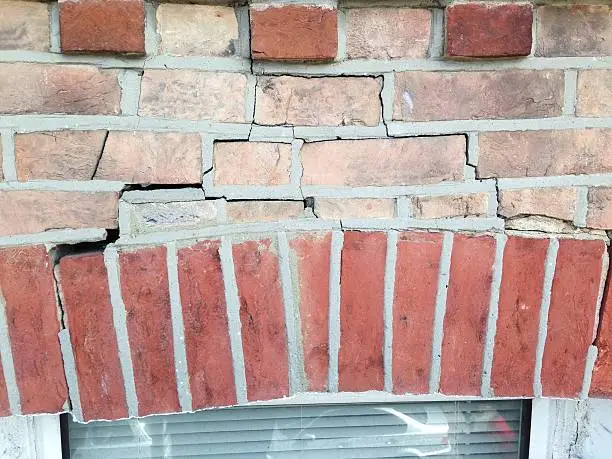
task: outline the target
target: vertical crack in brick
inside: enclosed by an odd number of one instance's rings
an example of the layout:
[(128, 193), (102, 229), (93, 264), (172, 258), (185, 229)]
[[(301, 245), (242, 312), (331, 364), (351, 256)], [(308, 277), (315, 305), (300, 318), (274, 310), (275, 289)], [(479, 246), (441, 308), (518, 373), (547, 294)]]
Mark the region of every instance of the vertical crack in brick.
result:
[(101, 149), (95, 164), (90, 180), (94, 179), (96, 175), (105, 150), (110, 131), (106, 130), (105, 136), (103, 140)]

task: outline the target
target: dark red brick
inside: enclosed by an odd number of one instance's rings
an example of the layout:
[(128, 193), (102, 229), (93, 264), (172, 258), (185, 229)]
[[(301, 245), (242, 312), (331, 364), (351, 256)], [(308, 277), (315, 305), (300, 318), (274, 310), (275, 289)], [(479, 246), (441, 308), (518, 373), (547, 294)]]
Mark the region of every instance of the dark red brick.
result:
[(611, 351), (612, 341), (612, 298), (611, 283), (612, 265), (611, 263), (608, 272), (601, 311), (597, 337), (595, 344), (598, 349), (598, 354), (593, 371), (592, 379), (589, 396), (593, 397), (612, 398), (612, 355)]
[(203, 241), (192, 247), (178, 250), (178, 275), (185, 333), (185, 344), (193, 408), (197, 409), (206, 407), (231, 405), (236, 403), (236, 396), (228, 327), (227, 312), (224, 290), (224, 284), (219, 253), (220, 241)]
[(347, 231), (344, 236), (341, 265), (341, 292), (340, 321), (341, 329), (339, 359), (339, 390), (344, 391), (384, 390), (383, 337), (384, 276), (385, 272), (387, 237), (383, 232), (369, 232)]
[(495, 256), (495, 239), (489, 236), (470, 236), (458, 234), (454, 237), (445, 319), (444, 319), (441, 367), (440, 392), (446, 394), (469, 395), (479, 395), (481, 387), (482, 365), (489, 307), (493, 265)]
[(547, 335), (542, 365), (541, 381), (543, 396), (566, 397), (575, 397), (579, 395), (582, 386), (588, 348), (591, 344), (595, 318), (596, 304), (601, 280), (602, 258), (605, 248), (604, 241), (561, 239), (559, 245), (556, 266), (552, 288), (548, 320)]
[(277, 7), (272, 6), (261, 9), (253, 6), (250, 11), (251, 25), (251, 53), (253, 58), (259, 60), (306, 61), (330, 61), (336, 57), (338, 44), (337, 25), (337, 13), (335, 9), (331, 9), (309, 6), (290, 5)]
[(233, 246), (233, 253), (236, 277), (240, 302), (240, 314), (248, 400), (267, 400), (288, 395), (288, 360), (287, 339), (282, 292), (280, 283), (278, 258), (271, 246), (271, 240), (267, 240), (242, 242)]
[(59, 9), (61, 48), (63, 52), (114, 52), (143, 54), (145, 50), (144, 31), (145, 21), (144, 0), (59, 0)]
[(58, 335), (60, 329), (51, 261), (44, 246), (36, 246), (13, 248), (0, 250), (0, 288), (6, 304), (6, 314), (17, 382), (19, 389), (23, 414), (44, 413), (55, 413), (63, 410), (68, 398)]
[(133, 369), (140, 416), (156, 413), (173, 412), (180, 411), (176, 381), (171, 316), (165, 246), (119, 253), (122, 293), (127, 315), (127, 327), (130, 344)]
[(498, 316), (494, 347), (491, 384), (495, 396), (532, 396), (541, 301), (542, 297), (546, 256), (549, 243), (548, 239), (509, 237), (505, 246), (499, 299)]
[(2, 367), (0, 364), (0, 415), (2, 417), (11, 415), (10, 405), (9, 403), (7, 387)]
[(432, 339), (442, 241), (442, 233), (414, 233), (401, 233), (398, 240), (393, 315), (393, 357), (392, 361), (393, 381), (393, 393), (429, 393), (429, 380), (432, 357)]
[(305, 372), (308, 380), (308, 391), (326, 391), (328, 384), (329, 360), (329, 283), (330, 267), (331, 233), (311, 234), (298, 236), (290, 242), (290, 246), (294, 252), (296, 258), (300, 313)]
[(467, 57), (480, 58), (526, 56), (530, 54), (532, 45), (532, 33), (533, 9), (531, 4), (457, 3), (446, 8), (446, 55), (450, 57)]
[(119, 356), (106, 270), (102, 253), (86, 254), (61, 258), (59, 272), (63, 304), (69, 329), (79, 385), (79, 393), (84, 420), (101, 419), (116, 419), (128, 416), (123, 377)]

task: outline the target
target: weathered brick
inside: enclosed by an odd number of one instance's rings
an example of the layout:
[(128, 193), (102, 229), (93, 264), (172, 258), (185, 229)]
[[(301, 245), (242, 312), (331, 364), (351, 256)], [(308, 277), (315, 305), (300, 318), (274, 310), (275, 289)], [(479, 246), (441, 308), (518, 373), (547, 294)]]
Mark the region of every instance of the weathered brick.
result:
[(106, 270), (102, 253), (85, 254), (62, 257), (59, 264), (59, 274), (62, 303), (71, 340), (79, 386), (80, 401), (84, 420), (101, 419), (116, 419), (128, 416), (123, 377), (120, 361)]
[(351, 198), (316, 198), (315, 200), (315, 213), (317, 217), (329, 219), (360, 218), (393, 218), (395, 214), (395, 199)]
[(97, 168), (94, 178), (101, 179), (122, 181), (127, 183), (156, 184), (193, 184), (202, 182), (202, 166), (201, 137), (197, 134), (141, 132), (111, 132), (108, 136), (102, 157)]
[(545, 261), (549, 243), (548, 239), (523, 238), (510, 236), (505, 244), (498, 308), (498, 315), (494, 345), (493, 360), (491, 376), (491, 387), (495, 396), (532, 396), (540, 313), (543, 289)]
[(158, 32), (161, 38), (161, 52), (166, 54), (175, 55), (214, 56), (228, 56), (236, 54), (238, 38), (238, 26), (235, 12), (232, 7), (222, 6), (175, 4), (161, 4), (157, 10)]
[(126, 310), (126, 318), (138, 405), (138, 415), (143, 416), (155, 413), (175, 412), (180, 411), (176, 381), (171, 313), (165, 247), (154, 247), (119, 253), (121, 291)]
[(118, 200), (118, 193), (110, 192), (77, 192), (55, 191), (17, 190), (1, 190), (0, 195), (0, 236), (6, 236), (19, 234), (36, 233), (53, 229), (70, 228), (74, 229), (85, 228), (103, 228), (110, 229), (117, 228)]
[(307, 143), (301, 148), (301, 155), (303, 167), (302, 185), (367, 186), (387, 186), (438, 183), (445, 181), (463, 180), (466, 144), (464, 136), (438, 136), (395, 139), (344, 140)]
[(577, 196), (577, 192), (575, 188), (533, 188), (531, 189), (501, 190), (499, 193), (499, 206), (498, 213), (503, 216), (509, 218), (521, 215), (540, 215), (569, 221), (573, 220), (576, 207)]
[(602, 303), (596, 340), (594, 344), (597, 346), (598, 352), (597, 358), (593, 370), (592, 379), (590, 389), (589, 396), (597, 398), (612, 398), (612, 354), (610, 350), (612, 343), (612, 292), (610, 288), (610, 284), (612, 280), (609, 267), (607, 276), (605, 289)]
[(145, 52), (145, 40), (144, 36), (145, 20), (144, 0), (59, 0), (59, 12), (61, 47), (63, 52), (116, 52), (141, 54)]
[(247, 387), (247, 396), (249, 401), (279, 398), (288, 395), (288, 356), (286, 328), (282, 294), (279, 275), (279, 264), (277, 255), (274, 253), (271, 239), (257, 241), (247, 241), (233, 246), (234, 264), (240, 304), (241, 329)]
[(60, 328), (51, 261), (44, 246), (35, 246), (0, 249), (0, 289), (4, 302), (16, 378), (23, 414), (46, 413), (56, 413), (63, 410), (68, 400), (68, 396), (58, 335)]
[(489, 236), (471, 236), (458, 234), (454, 236), (445, 316), (444, 320), (441, 362), (440, 392), (445, 394), (468, 395), (480, 395), (483, 358), (492, 276), (492, 268), (495, 257), (495, 239)]
[(351, 59), (385, 59), (408, 58), (426, 58), (428, 53), (430, 36), (431, 12), (425, 9), (399, 8), (373, 8), (355, 8), (346, 10), (346, 26), (347, 56)]
[(603, 5), (599, 6), (580, 5), (562, 6), (547, 5), (538, 8), (539, 21), (538, 28), (538, 41), (536, 55), (541, 56), (601, 56), (612, 55), (612, 7)]
[(191, 247), (180, 249), (178, 253), (178, 276), (185, 334), (185, 344), (193, 409), (215, 406), (225, 406), (237, 403), (236, 399), (224, 288), (224, 283), (219, 253), (220, 241), (203, 241)]
[(442, 241), (442, 233), (430, 233), (406, 232), (399, 234), (398, 240), (393, 309), (393, 354), (392, 359), (393, 393), (428, 393), (432, 351), (432, 341)]
[(0, 5), (0, 16), (3, 20), (0, 24), (0, 49), (5, 50), (17, 50), (48, 51), (50, 38), (49, 23), (49, 13), (47, 5), (41, 3), (17, 1), (13, 0), (4, 0)]
[(23, 181), (43, 179), (50, 180), (89, 180), (93, 178), (99, 156), (100, 157), (106, 136), (106, 131), (67, 131), (62, 131), (20, 134), (15, 134), (15, 157), (18, 180)]
[(480, 58), (522, 56), (527, 56), (531, 53), (532, 37), (533, 9), (531, 4), (520, 4), (502, 3), (498, 4), (462, 3), (455, 3), (445, 9), (446, 19), (446, 33), (445, 54), (450, 57), (469, 57)]
[(284, 76), (276, 77), (261, 77), (258, 82), (256, 92), (255, 122), (259, 124), (275, 125), (332, 126), (355, 125), (375, 126), (379, 124), (381, 117), (381, 108), (380, 95), (382, 84), (380, 78), (364, 77), (333, 77), (311, 78)]
[[(153, 202), (133, 204), (122, 208), (121, 212), (127, 212), (129, 223), (129, 233), (133, 235), (175, 230), (195, 229), (217, 225), (217, 208), (213, 200), (196, 200), (181, 202)], [(122, 226), (121, 231), (128, 230)]]
[(291, 145), (280, 143), (248, 142), (215, 142), (214, 147), (214, 161), (213, 170), (214, 176), (213, 180), (216, 185), (281, 185), (290, 183), (291, 153)]
[(0, 113), (9, 114), (80, 114), (85, 115), (108, 114), (119, 114), (121, 93), (116, 70), (101, 70), (93, 67), (77, 65), (64, 66), (23, 63), (0, 63)]
[(589, 188), (587, 198), (588, 203), (586, 227), (602, 229), (612, 229), (612, 188), (604, 187)]
[(302, 342), (304, 358), (304, 368), (308, 383), (308, 390), (324, 392), (328, 387), (329, 355), (329, 287), (330, 267), (331, 233), (311, 233), (297, 236), (290, 241), (290, 245), (295, 263), (301, 325)]
[(259, 60), (306, 61), (327, 61), (332, 60), (336, 57), (338, 44), (337, 23), (337, 13), (335, 9), (296, 5), (281, 6), (251, 7), (250, 13), (251, 31), (251, 53), (253, 58)]
[(10, 403), (8, 397), (8, 393), (7, 386), (2, 367), (0, 366), (0, 416), (4, 417), (11, 415)]
[[(612, 70), (586, 70), (578, 72), (578, 82), (576, 111), (577, 116), (610, 116), (612, 113)], [(612, 22), (610, 27), (612, 28)]]
[[(3, 169), (3, 160), (0, 160), (0, 181), (2, 181), (4, 180)], [(0, 134), (0, 158), (4, 157), (3, 156), (2, 137)]]
[(234, 223), (243, 223), (273, 221), (298, 218), (305, 216), (303, 201), (243, 201), (241, 202), (227, 202), (226, 207), (227, 215), (229, 220)]
[(347, 231), (344, 235), (344, 243), (342, 251), (341, 270), (340, 343), (338, 370), (340, 391), (384, 390), (383, 343), (383, 325), (384, 282), (387, 238), (384, 232), (369, 232)]
[(612, 172), (612, 158), (609, 147), (612, 142), (612, 129), (583, 129), (579, 130), (571, 130), (508, 132), (492, 132), (479, 134), (479, 161), (477, 172), (478, 178), (501, 177), (527, 177), (590, 174)]
[(396, 86), (393, 119), (411, 121), (483, 119), (536, 118), (558, 116), (562, 113), (564, 87), (563, 72), (555, 70), (540, 71), (532, 70), (504, 70), (502, 71), (426, 72), (418, 71), (397, 73), (395, 79)]
[(425, 219), (436, 218), (463, 217), (474, 216), (486, 216), (488, 213), (488, 197), (486, 193), (473, 193), (475, 194), (440, 196), (421, 196), (412, 198), (413, 214), (414, 218), (421, 218)]
[(548, 396), (574, 398), (578, 396), (582, 388), (587, 352), (592, 341), (596, 307), (602, 272), (602, 257), (606, 247), (604, 241), (560, 239), (559, 247), (551, 294), (546, 340), (542, 364), (541, 382), (543, 395)]
[(146, 70), (142, 78), (139, 111), (139, 116), (199, 120), (206, 119), (222, 122), (245, 122), (245, 108), (246, 76), (237, 73), (208, 72), (189, 70)]

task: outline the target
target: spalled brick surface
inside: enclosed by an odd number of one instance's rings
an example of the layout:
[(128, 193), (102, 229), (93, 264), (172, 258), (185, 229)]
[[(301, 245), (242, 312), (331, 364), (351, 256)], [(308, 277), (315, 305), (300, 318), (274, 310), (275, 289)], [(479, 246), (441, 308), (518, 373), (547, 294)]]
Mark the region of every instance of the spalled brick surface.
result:
[(50, 36), (49, 25), (49, 13), (47, 5), (41, 3), (10, 0), (4, 0), (0, 5), (0, 16), (3, 20), (0, 24), (0, 49), (5, 50), (20, 50), (47, 51), (49, 48), (49, 40)]
[[(252, 142), (215, 142), (214, 147), (213, 159), (214, 163), (214, 184), (219, 185), (278, 185), (290, 183), (291, 144)], [(247, 170), (251, 171), (247, 176), (243, 173)]]
[(428, 393), (432, 351), (432, 339), (442, 241), (442, 233), (406, 233), (399, 234), (398, 241), (393, 308), (393, 348), (392, 364), (394, 393)]
[(594, 366), (589, 396), (594, 397), (608, 398), (612, 397), (612, 354), (610, 353), (612, 324), (612, 293), (610, 289), (610, 267), (609, 269), (601, 309), (599, 326), (597, 338), (594, 344), (597, 346), (598, 352), (597, 359)]
[(612, 113), (612, 70), (589, 70), (578, 72), (577, 91), (576, 112), (578, 116), (610, 116)]
[(113, 314), (103, 253), (94, 254), (69, 256), (61, 258), (58, 274), (61, 281), (61, 297), (73, 349), (79, 386), (79, 394), (84, 420), (124, 418), (128, 416), (123, 377), (120, 364), (117, 340), (113, 320)]
[(290, 243), (296, 265), (296, 274), (299, 281), (298, 289), (299, 293), (299, 305), (304, 358), (304, 369), (308, 382), (308, 390), (326, 392), (328, 385), (329, 351), (329, 290), (330, 266), (331, 233), (324, 234), (310, 234), (294, 238)]
[(141, 417), (148, 414), (180, 411), (177, 390), (174, 360), (174, 352), (166, 259), (166, 250), (163, 246), (128, 252), (121, 252), (119, 256), (121, 289), (126, 310), (127, 326), (138, 405), (138, 413)]
[(192, 247), (181, 249), (178, 253), (178, 269), (180, 293), (185, 331), (185, 344), (193, 408), (197, 409), (206, 407), (236, 404), (236, 397), (229, 336), (223, 277), (219, 253), (220, 241), (204, 241)]
[(317, 217), (322, 218), (336, 219), (355, 218), (392, 218), (395, 213), (395, 201), (392, 199), (375, 199), (361, 198), (345, 199), (323, 198), (316, 198), (315, 203), (315, 213)]
[(591, 228), (606, 229), (612, 227), (612, 188), (604, 187), (596, 187), (588, 189), (587, 199), (588, 203), (586, 225)]
[(471, 57), (475, 58), (525, 56), (530, 55), (532, 43), (532, 31), (533, 9), (531, 4), (504, 4), (455, 3), (446, 8), (446, 42), (445, 47), (446, 55), (450, 57)]
[(144, 35), (145, 19), (144, 0), (59, 0), (59, 11), (61, 46), (63, 52), (110, 52), (133, 53), (141, 54), (145, 52), (145, 39)]
[(495, 396), (532, 396), (541, 302), (543, 290), (545, 263), (549, 240), (515, 237), (509, 237), (505, 245), (498, 308), (498, 315), (495, 339), (491, 377), (491, 388)]
[(281, 76), (279, 77), (264, 77), (259, 79), (256, 92), (255, 122), (259, 124), (274, 125), (336, 126), (353, 125), (375, 126), (379, 124), (381, 116), (380, 92), (382, 88), (382, 80), (375, 78), (345, 77), (325, 78), (310, 78)]
[(545, 188), (539, 189), (535, 188), (533, 189), (509, 190), (501, 190), (499, 194), (499, 206), (498, 213), (505, 217), (513, 217), (523, 215), (540, 215), (569, 221), (573, 220), (576, 206), (577, 192), (575, 188)]
[(248, 241), (233, 246), (233, 254), (240, 304), (240, 316), (242, 328), (242, 338), (247, 388), (248, 401), (263, 400), (287, 396), (289, 392), (288, 379), (288, 359), (287, 340), (281, 287), (280, 283), (278, 258), (273, 249), (271, 240), (267, 239), (260, 241)]
[(439, 218), (477, 216), (485, 216), (488, 212), (488, 198), (486, 194), (482, 193), (475, 194), (452, 196), (413, 197), (412, 201), (413, 215), (416, 218)]
[(251, 7), (250, 12), (251, 34), (251, 53), (253, 58), (259, 60), (306, 61), (326, 61), (333, 60), (336, 56), (338, 45), (337, 22), (337, 13), (335, 9), (296, 5), (285, 6)]
[[(602, 265), (602, 257), (606, 247), (603, 241), (560, 240), (556, 266), (551, 293), (546, 341), (542, 363), (541, 383), (543, 396), (570, 397), (578, 396), (582, 388), (587, 351), (593, 340), (596, 304), (601, 281)], [(578, 282), (576, 273), (581, 273)]]
[(495, 253), (495, 239), (489, 236), (479, 236), (455, 235), (451, 260), (450, 274), (444, 322), (441, 363), (440, 392), (444, 394), (480, 395), (484, 347), (492, 277), (492, 269)]
[(64, 408), (68, 400), (68, 394), (63, 369), (63, 362), (58, 338), (59, 328), (58, 314), (59, 310), (56, 300), (51, 261), (44, 246), (30, 246), (26, 247), (0, 249), (0, 288), (3, 299), (11, 344), (14, 366), (23, 414), (44, 413), (56, 413)]
[(505, 70), (499, 71), (448, 72), (407, 72), (397, 73), (393, 119), (409, 121), (487, 119), (497, 119), (551, 117), (560, 115), (563, 107), (563, 72), (552, 70), (545, 71), (525, 70)]
[(383, 232), (357, 232), (350, 231), (344, 233), (344, 243), (342, 251), (341, 276), (340, 333), (339, 370), (339, 391), (353, 391), (384, 390), (383, 348), (383, 325), (384, 280), (387, 238)]

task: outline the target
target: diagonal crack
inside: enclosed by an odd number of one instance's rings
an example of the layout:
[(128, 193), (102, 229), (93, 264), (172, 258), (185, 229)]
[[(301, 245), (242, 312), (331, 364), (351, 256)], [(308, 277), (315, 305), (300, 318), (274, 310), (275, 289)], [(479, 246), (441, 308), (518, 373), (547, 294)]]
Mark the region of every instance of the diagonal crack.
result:
[(94, 180), (95, 177), (98, 171), (99, 166), (105, 150), (110, 131), (107, 130), (104, 137), (100, 151), (100, 152), (96, 161), (90, 180)]

